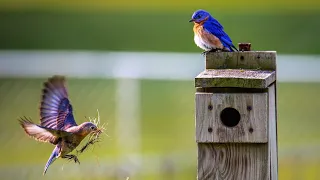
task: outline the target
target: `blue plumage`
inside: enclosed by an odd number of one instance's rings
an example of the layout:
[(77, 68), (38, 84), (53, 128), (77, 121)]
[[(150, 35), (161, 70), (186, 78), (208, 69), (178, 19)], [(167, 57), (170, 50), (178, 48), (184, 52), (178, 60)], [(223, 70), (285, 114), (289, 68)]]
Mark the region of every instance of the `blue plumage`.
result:
[(69, 100), (67, 90), (65, 86), (65, 78), (62, 76), (54, 76), (45, 81), (44, 86), (40, 107), (40, 125), (35, 124), (29, 119), (24, 117), (18, 120), (20, 124), (28, 135), (34, 138), (39, 141), (51, 143), (55, 145), (55, 148), (52, 152), (45, 166), (44, 173), (45, 174), (48, 168), (57, 158), (72, 159), (77, 163), (81, 164), (76, 155), (70, 154), (81, 142), (87, 135), (92, 134), (96, 134), (101, 132), (94, 123), (90, 122), (85, 122), (79, 125), (77, 125), (74, 118), (71, 104)]
[(194, 27), (195, 37), (195, 41), (198, 46), (207, 51), (214, 50), (218, 49), (231, 51), (236, 50), (237, 50), (235, 46), (233, 44), (231, 39), (224, 30), (223, 26), (214, 18), (206, 11), (202, 10), (197, 10), (199, 11), (194, 12), (190, 21), (195, 23)]
[(72, 109), (65, 86), (65, 81), (63, 77), (55, 76), (49, 79), (44, 85), (43, 94), (40, 108), (41, 126), (53, 129), (64, 130), (72, 126), (76, 126), (77, 125), (73, 117)]
[(61, 149), (60, 145), (57, 145), (52, 152), (45, 166), (43, 174), (44, 175), (47, 171), (50, 165), (59, 157), (59, 153), (61, 150)]

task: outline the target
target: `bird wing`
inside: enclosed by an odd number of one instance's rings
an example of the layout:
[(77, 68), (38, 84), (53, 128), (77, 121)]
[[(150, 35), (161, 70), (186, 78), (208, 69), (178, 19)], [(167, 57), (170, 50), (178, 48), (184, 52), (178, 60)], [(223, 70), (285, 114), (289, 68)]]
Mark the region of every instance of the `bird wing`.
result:
[(65, 129), (68, 127), (76, 126), (77, 125), (73, 117), (72, 110), (72, 106), (68, 98), (68, 94), (65, 85), (65, 78), (61, 76), (54, 76), (44, 83), (43, 93), (40, 108), (40, 116), (41, 126), (51, 129)]
[(46, 127), (43, 127), (35, 124), (29, 119), (25, 117), (24, 117), (20, 119), (19, 120), (20, 124), (24, 129), (25, 131), (29, 136), (34, 138), (39, 141), (44, 142), (49, 142), (53, 144), (57, 144), (59, 138), (67, 136), (73, 134), (62, 130), (51, 129)]
[(223, 45), (231, 50), (234, 48), (236, 49), (233, 44), (231, 39), (225, 32), (223, 27), (218, 21), (213, 18), (204, 23), (204, 29), (206, 30), (215, 36), (218, 37)]

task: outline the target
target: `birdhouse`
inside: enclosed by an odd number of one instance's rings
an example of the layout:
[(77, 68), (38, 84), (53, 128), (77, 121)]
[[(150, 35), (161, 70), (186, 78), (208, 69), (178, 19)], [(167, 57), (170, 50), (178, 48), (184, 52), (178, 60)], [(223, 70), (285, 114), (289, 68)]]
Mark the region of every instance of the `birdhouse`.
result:
[(278, 174), (277, 150), (276, 79), (276, 52), (270, 51), (241, 51), (237, 52), (223, 52), (207, 53), (205, 57), (205, 70), (198, 75), (195, 79), (196, 93), (196, 114), (195, 118), (196, 124), (196, 140), (198, 147), (198, 180), (277, 180)]

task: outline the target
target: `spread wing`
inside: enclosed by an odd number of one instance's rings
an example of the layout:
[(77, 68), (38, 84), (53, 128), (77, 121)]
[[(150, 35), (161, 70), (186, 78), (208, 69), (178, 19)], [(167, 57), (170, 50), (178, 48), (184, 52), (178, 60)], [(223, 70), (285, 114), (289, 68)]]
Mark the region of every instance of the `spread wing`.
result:
[(223, 26), (215, 19), (213, 18), (211, 19), (205, 23), (204, 24), (204, 28), (211, 33), (220, 39), (221, 42), (224, 46), (225, 47), (229, 48), (232, 52), (234, 48), (236, 50), (237, 50), (235, 46), (233, 44), (231, 39), (225, 32)]
[(73, 117), (72, 111), (72, 107), (69, 101), (68, 96), (67, 90), (65, 86), (65, 78), (61, 76), (54, 76), (44, 83), (42, 99), (40, 107), (40, 116), (41, 126), (46, 128), (59, 130), (68, 128), (69, 127), (77, 125)]
[(57, 144), (60, 137), (62, 137), (70, 135), (71, 133), (61, 130), (57, 130), (44, 127), (35, 124), (30, 120), (25, 117), (20, 119), (19, 120), (20, 124), (24, 129), (25, 131), (29, 136), (34, 138), (39, 141), (44, 142), (49, 142), (53, 144)]

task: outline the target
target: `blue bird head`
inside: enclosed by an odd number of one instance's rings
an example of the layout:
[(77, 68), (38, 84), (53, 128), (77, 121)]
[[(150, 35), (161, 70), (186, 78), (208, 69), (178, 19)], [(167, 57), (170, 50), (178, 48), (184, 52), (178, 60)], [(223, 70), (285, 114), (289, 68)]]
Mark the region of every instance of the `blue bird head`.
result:
[(205, 21), (211, 17), (211, 16), (207, 11), (203, 10), (200, 9), (200, 10), (195, 11), (192, 16), (191, 20), (188, 21), (191, 22), (200, 23), (204, 21)]

